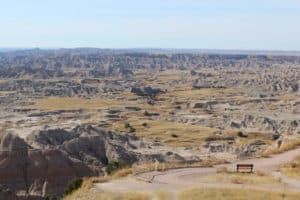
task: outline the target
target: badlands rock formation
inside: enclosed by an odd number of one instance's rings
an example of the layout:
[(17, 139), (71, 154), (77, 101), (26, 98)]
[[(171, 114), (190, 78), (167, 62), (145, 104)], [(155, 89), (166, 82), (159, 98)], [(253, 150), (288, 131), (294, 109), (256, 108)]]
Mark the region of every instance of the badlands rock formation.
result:
[(61, 129), (43, 130), (30, 134), (25, 140), (12, 133), (4, 134), (1, 138), (0, 149), (1, 153), (0, 158), (0, 175), (1, 183), (18, 192), (35, 196), (57, 195), (61, 194), (66, 186), (70, 181), (79, 177), (103, 175), (103, 167), (112, 161), (121, 161), (126, 164), (130, 164), (137, 160), (137, 154), (129, 150), (138, 148), (139, 142), (135, 137), (129, 136), (118, 136), (110, 132), (88, 126), (77, 127), (69, 131)]
[(29, 196), (33, 199), (48, 195), (61, 196), (66, 185), (77, 177), (103, 175), (108, 164), (115, 161), (127, 164), (151, 162), (157, 160), (161, 162), (184, 162), (201, 161), (211, 158), (230, 161), (258, 156), (267, 149), (276, 145), (278, 140), (285, 142), (298, 140), (300, 136), (300, 55), (275, 55), (258, 53), (249, 55), (241, 53), (237, 55), (190, 52), (177, 52), (151, 51), (83, 49), (39, 50), (31, 50), (0, 53), (0, 198), (14, 199)]

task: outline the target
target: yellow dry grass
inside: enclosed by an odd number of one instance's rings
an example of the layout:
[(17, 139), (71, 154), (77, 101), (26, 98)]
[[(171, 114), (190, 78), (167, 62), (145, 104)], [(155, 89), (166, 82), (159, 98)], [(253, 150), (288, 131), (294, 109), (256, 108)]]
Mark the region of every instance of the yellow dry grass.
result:
[[(102, 183), (110, 181), (116, 179), (122, 178), (132, 174), (132, 168), (124, 168), (119, 170), (118, 170), (111, 175), (112, 176), (108, 176), (94, 177), (84, 178), (82, 185), (79, 189), (75, 191), (71, 194), (65, 197), (64, 196), (64, 200), (83, 199), (87, 198), (86, 194), (89, 193), (95, 183)], [(107, 198), (112, 196), (111, 195), (111, 194), (104, 194), (98, 199), (119, 199), (114, 197), (112, 198)], [(131, 195), (133, 194), (125, 194), (124, 199), (127, 199), (126, 196), (133, 196)], [(137, 195), (133, 195), (134, 196), (139, 196), (138, 193)], [(121, 196), (116, 196), (119, 197)]]
[(112, 192), (105, 192), (99, 191), (95, 189), (90, 189), (90, 190), (83, 193), (81, 193), (77, 191), (72, 195), (64, 198), (64, 200), (150, 200), (152, 199), (150, 195), (146, 193), (136, 192), (126, 192), (122, 193)]
[(170, 91), (169, 91), (165, 94), (163, 94), (159, 97), (166, 98), (175, 98), (182, 101), (183, 100), (189, 100), (191, 101), (202, 100), (221, 99), (235, 95), (236, 96), (238, 96), (239, 91), (238, 91), (234, 89), (212, 88), (194, 89), (189, 86), (180, 86), (182, 87), (177, 87), (176, 90)]
[(277, 96), (278, 99), (285, 100), (289, 102), (290, 101), (297, 99), (299, 99), (299, 95), (290, 95), (286, 94), (282, 96)]
[(300, 180), (300, 156), (295, 159), (295, 160), (290, 163), (286, 165), (281, 169), (282, 173), (283, 173), (292, 178), (294, 178)]
[(156, 164), (155, 162), (151, 163), (140, 164), (136, 164), (132, 166), (132, 170), (133, 174), (136, 174), (148, 172), (157, 170), (158, 171), (164, 171), (172, 169), (188, 168), (199, 167), (211, 167), (215, 165), (227, 163), (227, 161), (225, 160), (208, 159), (200, 162), (191, 162), (193, 163), (185, 162), (174, 162), (158, 163)]
[(149, 86), (159, 86), (159, 84), (167, 85), (171, 83), (172, 81), (177, 80), (182, 80), (185, 74), (183, 71), (179, 70), (172, 70), (162, 71), (158, 73), (152, 74), (151, 75), (153, 76), (149, 76), (149, 71), (142, 70), (136, 73), (135, 74), (134, 79), (139, 81), (142, 80), (143, 80), (143, 84)]
[(276, 146), (272, 146), (264, 151), (262, 154), (262, 156), (267, 157), (271, 155), (278, 154), (300, 147), (300, 138), (294, 138), (293, 140), (285, 141), (283, 141), (283, 142), (280, 148), (279, 148), (275, 145)]
[(120, 107), (124, 106), (124, 102), (111, 99), (88, 99), (73, 97), (49, 97), (51, 98), (47, 98), (37, 99), (33, 107), (42, 110), (68, 110), (85, 109), (90, 110), (107, 108), (112, 107)]
[(206, 180), (210, 182), (226, 183), (241, 184), (255, 185), (266, 184), (271, 185), (276, 185), (280, 184), (280, 180), (274, 178), (265, 174), (261, 173), (243, 173), (225, 172), (215, 174), (203, 178)]
[(159, 200), (172, 200), (173, 198), (172, 199), (172, 194), (169, 192), (163, 191), (159, 191), (155, 193), (156, 199)]
[(281, 199), (290, 200), (298, 200), (300, 195), (300, 193), (284, 192), (278, 192), (266, 191), (247, 189), (225, 189), (217, 188), (219, 189), (207, 188), (202, 188), (198, 189), (191, 189), (180, 192), (179, 196), (179, 200), (220, 200), (218, 199), (227, 200), (283, 200)]
[(269, 134), (265, 132), (246, 131), (242, 131), (243, 135), (246, 135), (246, 137), (240, 137), (239, 134), (240, 131), (232, 129), (228, 129), (224, 130), (224, 137), (233, 137), (235, 138), (235, 142), (239, 145), (248, 144), (255, 141), (260, 140), (266, 142), (266, 144), (270, 144), (272, 140), (272, 135)]
[[(218, 199), (227, 200), (282, 200), (282, 199), (289, 200), (298, 200), (300, 193), (284, 191), (282, 192), (267, 191), (250, 189), (234, 189), (212, 188), (200, 188), (198, 189), (191, 189), (180, 191), (177, 197), (180, 200), (220, 200)], [(69, 196), (64, 198), (64, 200), (88, 200), (92, 199), (103, 200), (149, 200), (154, 198), (160, 200), (168, 200), (172, 199), (173, 195), (169, 192), (163, 191), (158, 191), (153, 193), (131, 192), (104, 192), (99, 190), (95, 188), (89, 190), (81, 193), (77, 192), (76, 195)]]
[[(131, 118), (127, 121), (135, 130), (135, 134), (139, 137), (151, 140), (153, 141), (156, 140), (166, 144), (170, 146), (182, 147), (191, 146), (199, 146), (203, 142), (205, 138), (214, 134), (216, 130), (212, 128), (196, 125), (192, 125), (174, 122), (170, 122), (161, 120), (149, 120), (141, 118)], [(125, 122), (120, 121), (113, 124), (112, 129), (116, 131), (124, 132), (128, 132), (125, 126)], [(147, 124), (147, 126), (143, 125)]]

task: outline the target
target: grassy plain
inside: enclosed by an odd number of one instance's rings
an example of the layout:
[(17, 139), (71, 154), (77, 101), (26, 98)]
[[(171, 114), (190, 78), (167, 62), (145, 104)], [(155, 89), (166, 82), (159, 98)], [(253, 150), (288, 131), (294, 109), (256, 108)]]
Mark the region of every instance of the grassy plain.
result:
[(179, 200), (220, 200), (218, 199), (227, 200), (280, 200), (284, 199), (287, 200), (298, 200), (300, 195), (300, 193), (281, 192), (263, 191), (259, 190), (239, 189), (225, 189), (217, 188), (219, 189), (209, 188), (201, 188), (199, 189), (194, 189), (186, 190), (180, 193), (179, 196)]
[(295, 160), (288, 164), (284, 166), (281, 170), (284, 174), (292, 178), (294, 178), (300, 180), (300, 156), (295, 159)]

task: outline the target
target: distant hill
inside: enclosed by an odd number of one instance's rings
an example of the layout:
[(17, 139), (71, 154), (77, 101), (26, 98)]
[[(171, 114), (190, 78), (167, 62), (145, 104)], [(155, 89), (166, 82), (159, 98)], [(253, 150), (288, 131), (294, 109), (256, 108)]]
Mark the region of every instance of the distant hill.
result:
[(0, 52), (9, 52), (21, 50), (26, 50), (23, 48), (0, 48)]
[(300, 56), (300, 51), (291, 51), (269, 50), (239, 50), (231, 49), (233, 50), (213, 49), (183, 49), (161, 48), (117, 48), (113, 49), (103, 48), (90, 48), (85, 48), (47, 48), (0, 48), (0, 53), (18, 51), (30, 53), (48, 51), (54, 50), (58, 50), (61, 52), (94, 53), (107, 53), (111, 54), (112, 53), (116, 54), (123, 53), (139, 53), (162, 54), (187, 54), (185, 53), (192, 54), (208, 54), (231, 55), (264, 55), (287, 56)]

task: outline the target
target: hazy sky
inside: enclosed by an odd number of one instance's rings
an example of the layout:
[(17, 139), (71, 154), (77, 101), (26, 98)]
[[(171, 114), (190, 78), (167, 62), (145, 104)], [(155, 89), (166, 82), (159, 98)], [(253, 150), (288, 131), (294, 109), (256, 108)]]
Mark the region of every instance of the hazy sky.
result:
[(241, 49), (264, 50), (300, 50), (300, 0), (146, 0), (42, 0), (0, 0), (0, 47), (88, 47), (111, 48), (141, 48), (145, 47), (158, 48), (190, 48), (213, 49)]

